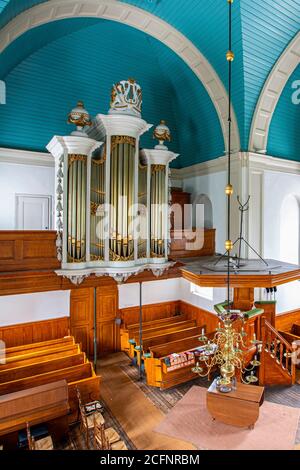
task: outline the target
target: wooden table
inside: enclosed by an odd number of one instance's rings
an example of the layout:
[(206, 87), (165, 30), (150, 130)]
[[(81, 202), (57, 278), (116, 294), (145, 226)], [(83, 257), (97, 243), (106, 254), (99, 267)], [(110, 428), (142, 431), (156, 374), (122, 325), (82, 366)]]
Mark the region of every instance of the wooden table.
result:
[(259, 409), (264, 400), (264, 388), (259, 386), (237, 383), (237, 387), (236, 390), (226, 393), (222, 393), (216, 388), (216, 379), (207, 391), (207, 409), (214, 419), (233, 426), (253, 428), (259, 417)]

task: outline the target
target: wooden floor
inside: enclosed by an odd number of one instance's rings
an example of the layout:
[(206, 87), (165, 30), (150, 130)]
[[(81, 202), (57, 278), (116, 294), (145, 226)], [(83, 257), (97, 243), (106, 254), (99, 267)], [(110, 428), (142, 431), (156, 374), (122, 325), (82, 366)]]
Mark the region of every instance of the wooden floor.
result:
[(123, 353), (117, 353), (102, 359), (98, 361), (98, 366), (97, 371), (101, 376), (101, 397), (119, 422), (125, 432), (138, 450), (193, 450), (197, 449), (193, 445), (186, 442), (164, 436), (154, 432), (153, 430), (159, 423), (164, 418), (164, 414), (152, 403), (132, 380), (122, 370), (120, 365), (128, 363), (128, 357)]

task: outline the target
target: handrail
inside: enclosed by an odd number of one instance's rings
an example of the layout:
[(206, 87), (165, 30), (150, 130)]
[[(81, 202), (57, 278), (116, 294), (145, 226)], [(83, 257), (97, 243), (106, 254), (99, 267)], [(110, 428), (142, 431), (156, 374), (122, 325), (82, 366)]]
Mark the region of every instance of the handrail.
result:
[(286, 348), (290, 350), (291, 352), (293, 349), (293, 348), (289, 342), (280, 334), (278, 330), (271, 325), (265, 318), (264, 321), (264, 325), (275, 334), (275, 335), (280, 341), (282, 343), (286, 346)]
[(262, 319), (261, 329), (263, 345), (262, 348), (262, 358), (267, 353), (280, 365), (282, 369), (286, 371), (292, 379), (292, 383), (295, 383), (296, 373), (296, 366), (293, 360), (293, 355), (295, 351), (295, 346), (290, 344), (266, 319), (264, 316)]

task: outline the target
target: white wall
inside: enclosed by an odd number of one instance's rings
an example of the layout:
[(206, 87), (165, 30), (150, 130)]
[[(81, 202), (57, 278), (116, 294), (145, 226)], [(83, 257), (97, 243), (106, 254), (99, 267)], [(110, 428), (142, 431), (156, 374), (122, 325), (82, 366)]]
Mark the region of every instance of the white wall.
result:
[[(154, 304), (156, 303), (180, 300), (181, 298), (181, 278), (176, 278), (174, 279), (160, 280), (143, 283), (142, 294), (142, 301), (144, 305)], [(119, 308), (125, 308), (139, 305), (139, 286), (138, 282), (133, 284), (127, 284), (118, 286), (119, 292)]]
[(216, 251), (220, 253), (224, 253), (224, 245), (226, 237), (226, 199), (224, 194), (224, 190), (226, 185), (226, 172), (219, 172), (210, 174), (203, 176), (197, 176), (188, 178), (183, 181), (183, 190), (192, 194), (192, 202), (201, 194), (206, 194), (212, 202), (213, 210), (213, 226), (216, 230)]
[(215, 313), (214, 309), (214, 305), (225, 301), (227, 297), (227, 288), (213, 288), (213, 299), (211, 300), (206, 299), (192, 293), (191, 292), (191, 283), (183, 278), (181, 280), (181, 298), (182, 300), (202, 309), (206, 310), (212, 313)]
[(18, 324), (59, 318), (69, 316), (70, 308), (70, 291), (54, 291), (52, 292), (47, 292), (28, 294), (5, 296), (0, 296), (0, 327)]
[[(283, 234), (286, 238), (285, 243), (289, 240), (291, 245), (295, 242), (295, 233), (290, 233), (290, 237), (286, 237), (287, 231), (281, 228), (282, 223), (288, 223), (282, 212), (282, 206), (290, 195), (295, 196), (300, 201), (300, 175), (290, 174), (279, 172), (264, 171), (264, 184), (263, 191), (264, 197), (263, 220), (263, 233), (264, 255), (266, 258), (270, 258), (287, 261), (285, 254), (282, 248)], [(281, 313), (296, 309), (300, 307), (300, 281), (279, 286), (276, 298), (277, 300), (277, 313)], [(291, 231), (294, 225), (292, 220), (287, 228)], [(295, 248), (295, 258), (297, 254), (297, 248)], [(298, 231), (296, 238), (300, 235)], [(292, 253), (289, 252), (289, 258)]]
[(54, 168), (39, 166), (16, 164), (11, 164), (2, 162), (0, 165), (0, 230), (15, 230), (16, 215), (15, 208), (16, 194), (24, 194), (45, 195), (54, 197), (55, 177)]
[(281, 211), (281, 207), (284, 201), (289, 195), (293, 195), (300, 199), (300, 175), (296, 175), (276, 172), (266, 171), (264, 174), (264, 204), (263, 221), (264, 256), (268, 258), (280, 259), (280, 233)]
[[(190, 282), (182, 278), (177, 278), (175, 279), (161, 280), (143, 283), (143, 305), (155, 304), (156, 303), (180, 300), (185, 301), (195, 306), (214, 313), (213, 305), (222, 302), (226, 300), (227, 293), (226, 289), (213, 289), (213, 300), (206, 299), (191, 293), (191, 286)], [(119, 286), (119, 308), (125, 308), (139, 305), (139, 284), (126, 284)]]

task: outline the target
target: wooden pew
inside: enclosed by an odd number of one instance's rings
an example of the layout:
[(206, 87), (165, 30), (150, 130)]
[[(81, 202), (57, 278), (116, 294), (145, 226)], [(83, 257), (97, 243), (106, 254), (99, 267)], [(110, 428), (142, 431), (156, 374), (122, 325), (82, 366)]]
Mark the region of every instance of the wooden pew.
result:
[[(176, 315), (174, 316), (160, 319), (144, 322), (143, 323), (143, 331), (152, 328), (159, 327), (163, 328), (166, 325), (173, 323), (177, 323), (177, 322), (186, 320), (186, 315)], [(132, 325), (123, 326), (120, 331), (121, 339), (121, 350), (127, 352), (129, 351), (129, 339), (134, 335), (139, 332), (140, 326), (139, 324), (130, 324)]]
[(5, 364), (0, 365), (0, 371), (9, 369), (14, 368), (20, 366), (30, 365), (30, 364), (48, 361), (48, 360), (58, 358), (65, 357), (69, 355), (77, 354), (81, 352), (79, 345), (72, 345), (64, 347), (57, 349), (49, 350), (45, 350), (20, 356), (16, 356), (8, 359)]
[(199, 335), (196, 336), (188, 337), (175, 341), (151, 347), (149, 349), (151, 356), (155, 358), (159, 357), (164, 357), (174, 353), (179, 353), (199, 347), (203, 344), (199, 341)]
[(49, 372), (58, 370), (63, 369), (77, 365), (84, 364), (86, 361), (86, 356), (84, 352), (60, 358), (23, 366), (18, 366), (18, 367), (9, 369), (4, 371), (0, 370), (0, 383), (8, 382)]
[(76, 393), (76, 387), (77, 385), (81, 393), (83, 403), (90, 401), (98, 400), (100, 393), (100, 377), (96, 376), (91, 363), (87, 361), (86, 363), (37, 375), (7, 382), (0, 384), (0, 396), (21, 391), (26, 389), (43, 385), (58, 381), (63, 379), (67, 381), (69, 392), (69, 402), (71, 413), (69, 417), (69, 422), (72, 422), (76, 420), (78, 408), (78, 403)]
[(70, 336), (66, 337), (52, 340), (34, 343), (8, 348), (5, 349), (5, 354), (9, 357), (10, 357), (14, 355), (20, 355), (29, 351), (32, 350), (46, 349), (52, 347), (59, 347), (68, 345), (73, 344), (74, 346), (75, 342), (75, 341), (74, 337)]
[(161, 331), (160, 334), (143, 340), (143, 353), (148, 352), (149, 348), (163, 344), (164, 344), (187, 338), (201, 335), (202, 329), (201, 327), (193, 327), (181, 330), (171, 333), (166, 333), (166, 334)]
[(169, 355), (184, 353), (195, 349), (201, 346), (201, 342), (199, 340), (199, 335), (187, 338), (156, 346), (150, 347), (149, 350), (151, 354), (151, 357), (146, 357), (144, 361), (146, 376), (148, 385), (154, 386), (163, 389), (167, 389), (196, 378), (199, 377), (191, 371), (192, 367), (194, 366), (194, 362), (188, 361), (182, 364), (178, 369), (170, 371), (165, 362)]
[(14, 393), (10, 393), (0, 397), (0, 430), (1, 442), (4, 442), (4, 448), (11, 449), (16, 448), (17, 442), (17, 432), (22, 429), (26, 428), (27, 421), (32, 425), (47, 423), (51, 435), (62, 437), (67, 435), (68, 430), (66, 417), (69, 411), (68, 398), (68, 389), (66, 381), (63, 380), (36, 387), (31, 387), (25, 390)]
[[(173, 323), (169, 325), (165, 325), (163, 328), (163, 332), (166, 334), (168, 333), (172, 333), (183, 330), (189, 328), (196, 327), (196, 320), (186, 320), (181, 322)], [(143, 341), (161, 333), (162, 329), (160, 326), (155, 328), (151, 328), (144, 331), (142, 337), (143, 337)], [(135, 333), (133, 337), (130, 340), (129, 355), (132, 359), (135, 355), (134, 351), (134, 347), (139, 346), (139, 333)]]

